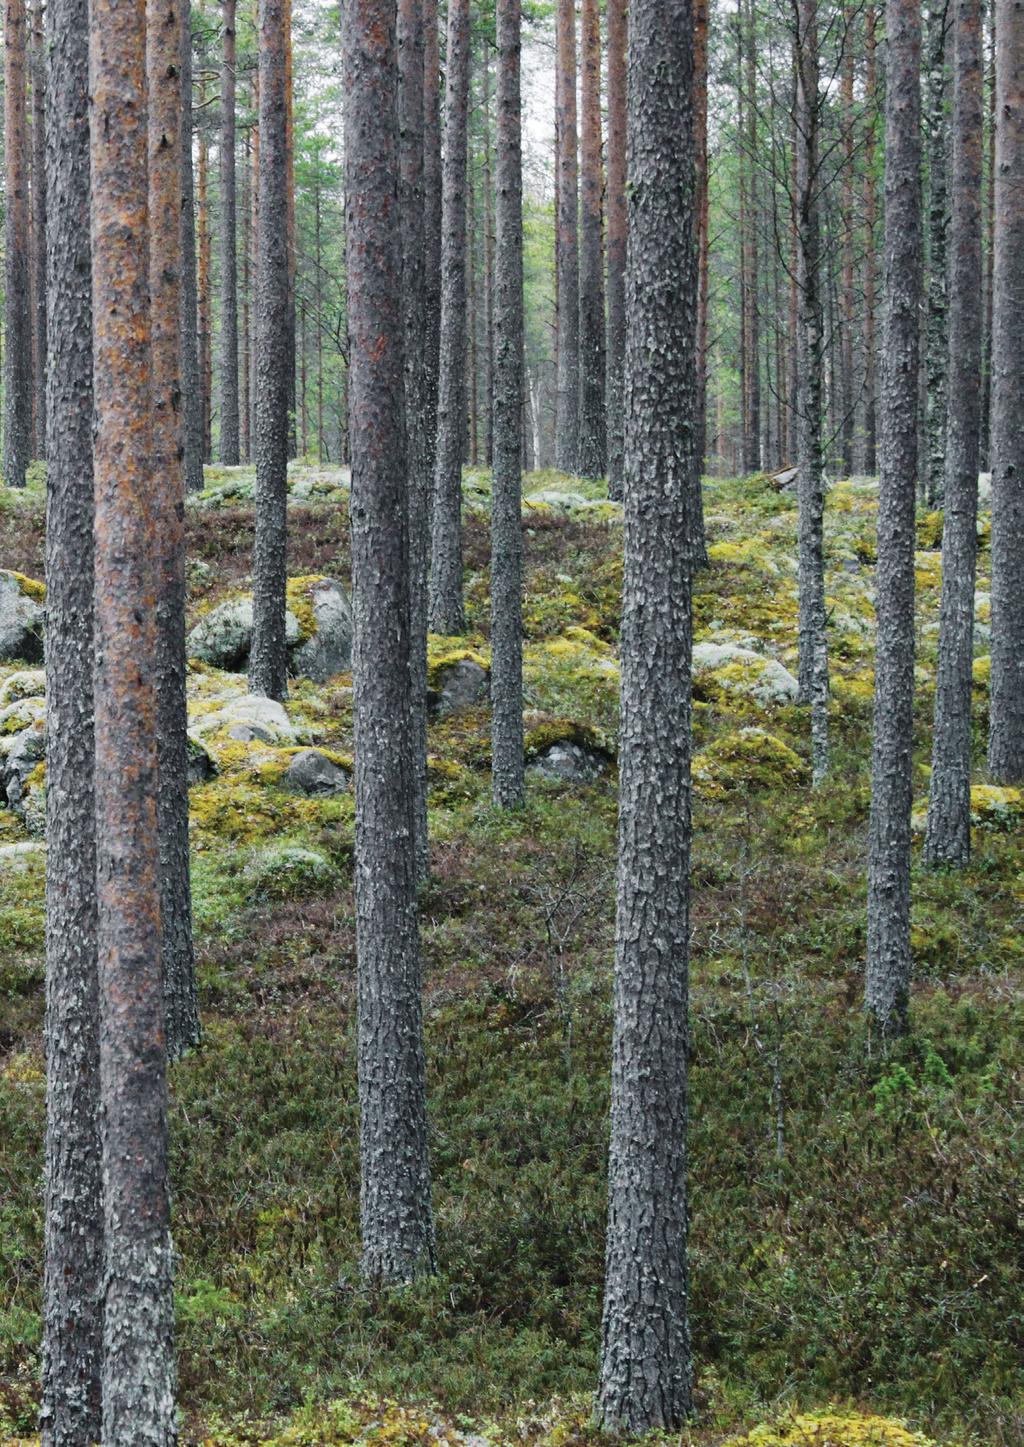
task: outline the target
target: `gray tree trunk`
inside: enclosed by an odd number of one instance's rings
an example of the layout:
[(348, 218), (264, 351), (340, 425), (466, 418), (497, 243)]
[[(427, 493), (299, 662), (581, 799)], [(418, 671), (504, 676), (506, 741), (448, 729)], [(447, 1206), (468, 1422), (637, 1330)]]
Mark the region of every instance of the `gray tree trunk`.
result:
[(1019, 0), (996, 0), (996, 139), (994, 273), (992, 368), (992, 606), (989, 767), (996, 780), (1014, 783), (1024, 779), (1024, 560), (1024, 389), (1021, 385), (1021, 367), (1024, 354), (1024, 61), (1024, 9)]
[(344, 11), (346, 122), (346, 229), (348, 252), (352, 490), (351, 494), (356, 772), (356, 889), (362, 1238), (364, 1275), (371, 1281), (402, 1284), (433, 1268), (433, 1255), (416, 886), (416, 844), (413, 823), (413, 751), (410, 702), (410, 621), (401, 234), (394, 221), (400, 195), (394, 5), (387, 0), (354, 0)]
[(576, 473), (579, 462), (579, 396), (580, 376), (578, 198), (577, 71), (575, 21), (575, 0), (556, 0), (556, 184), (557, 356), (555, 443), (556, 466), (566, 473)]
[(687, 1173), (686, 1168), (690, 839), (691, 567), (694, 528), (693, 475), (699, 464), (694, 420), (699, 410), (696, 367), (697, 263), (691, 0), (635, 0), (630, 15), (629, 87), (629, 227), (625, 415), (625, 559), (622, 649), (620, 788), (608, 1235), (598, 1416), (604, 1427), (638, 1435), (652, 1429), (677, 1430), (692, 1406), (687, 1269)]
[(219, 458), (223, 465), (238, 465), (240, 445), (237, 273), (236, 170), (235, 157), (236, 41), (235, 22), (236, 0), (223, 0), (223, 44), (221, 90), (220, 162), (221, 292), (220, 339), (220, 413)]
[(158, 816), (156, 564), (159, 523), (151, 495), (163, 482), (153, 462), (151, 405), (147, 142), (146, 20), (142, 9), (107, 0), (91, 0), (90, 16), (91, 211), (95, 421), (95, 765), (102, 1168), (105, 1236), (102, 1442), (108, 1447), (166, 1447), (176, 1442), (172, 1272), (167, 1150), (167, 1113)]
[(579, 447), (578, 464), (580, 475), (595, 479), (605, 475), (607, 463), (605, 415), (605, 324), (603, 210), (604, 187), (601, 132), (601, 44), (598, 0), (581, 0), (581, 179)]
[(877, 634), (868, 871), (866, 1006), (878, 1031), (884, 1036), (900, 1033), (906, 1025), (910, 977), (910, 895), (914, 650), (914, 587), (915, 501), (918, 470), (918, 393), (921, 292), (921, 148), (920, 101), (921, 19), (919, 0), (886, 0), (885, 278), (886, 318), (883, 337), (880, 406), (880, 477), (876, 587)]
[(524, 767), (522, 629), (523, 549), (521, 513), (521, 469), (523, 433), (523, 359), (524, 355), (521, 103), (521, 0), (499, 0), (497, 15), (497, 182), (493, 385), (493, 474), (491, 536), (491, 617), (492, 791), (495, 804), (507, 808), (519, 806), (524, 799)]
[(287, 694), (287, 659), (285, 629), (287, 570), (287, 468), (289, 420), (289, 374), (286, 366), (289, 305), (286, 78), (286, 0), (259, 0), (259, 124), (260, 130), (256, 310), (256, 528), (253, 572), (254, 594), (253, 629), (248, 682), (252, 692), (281, 701)]
[(45, 149), (46, 68), (43, 0), (35, 0), (33, 8), (32, 65), (32, 176), (31, 197), (33, 276), (33, 400), (35, 416), (35, 456), (45, 459), (47, 340), (46, 262), (47, 197)]
[(428, 449), (426, 394), (426, 301), (424, 243), (424, 32), (422, 0), (399, 0), (397, 18), (399, 81), (398, 93), (401, 183), (402, 263), (405, 328), (404, 341), (409, 527), (411, 671), (415, 829), (418, 878), (425, 879), (429, 872), (426, 763), (427, 743), (427, 621), (430, 495), (433, 481), (433, 453)]
[(41, 1434), (45, 1447), (77, 1447), (100, 1440), (102, 1323), (101, 1290), (103, 1231), (99, 1136), (99, 1009), (97, 976), (93, 702), (93, 545), (91, 260), (89, 235), (88, 0), (48, 0), (47, 17), (49, 105), (46, 124), (48, 190), (54, 213), (47, 235), (49, 353), (47, 467), (47, 615), (46, 656), (49, 734), (47, 752), (46, 1015), (47, 1066), (46, 1211)]
[[(424, 44), (423, 123), (423, 194), (424, 310), (424, 425), (427, 456), (432, 465), (436, 455), (437, 440), (441, 288), (441, 235), (442, 189), (440, 114), (439, 34), (437, 0), (422, 0)], [(433, 504), (432, 482), (427, 501), (427, 535), (430, 539)]]
[(949, 297), (948, 415), (942, 553), (942, 596), (926, 856), (931, 864), (965, 865), (970, 853), (971, 714), (974, 601), (981, 405), (982, 310), (977, 303), (982, 289), (982, 186), (984, 113), (982, 38), (983, 0), (954, 0), (954, 98)]
[(947, 311), (947, 233), (949, 222), (948, 180), (949, 124), (947, 113), (947, 39), (949, 32), (950, 0), (930, 0), (924, 39), (927, 105), (924, 129), (927, 140), (928, 176), (928, 275), (926, 330), (926, 370), (927, 384), (924, 494), (930, 504), (941, 503), (946, 468), (947, 364), (949, 349), (949, 329)]
[(182, 170), (182, 288), (182, 408), (184, 423), (184, 459), (186, 491), (192, 493), (204, 487), (203, 458), (203, 402), (199, 360), (197, 276), (192, 149), (192, 65), (191, 8), (189, 0), (184, 0), (182, 11), (182, 135), (181, 148)]
[(5, 321), (3, 339), (4, 424), (3, 431), (3, 480), (10, 487), (24, 488), (31, 454), (32, 408), (31, 392), (32, 378), (29, 255), (29, 191), (26, 74), (27, 50), (25, 0), (8, 0), (4, 30), (4, 128), (6, 179), (5, 202)]
[(621, 498), (623, 461), (623, 379), (625, 340), (625, 277), (627, 230), (626, 211), (626, 65), (628, 14), (627, 0), (607, 0), (607, 341), (606, 404), (609, 498)]
[(468, 0), (450, 0), (448, 19), (443, 178), (438, 411), (433, 503), (429, 611), (431, 631), (443, 634), (460, 634), (464, 629), (462, 558), (461, 488), (466, 416), (466, 175), (470, 48)]
[(822, 387), (825, 333), (821, 295), (821, 265), (819, 145), (820, 114), (817, 0), (798, 0), (795, 43), (797, 102), (795, 118), (798, 312), (795, 417), (798, 475), (799, 677), (801, 697), (811, 705), (812, 767), (815, 783), (825, 778), (829, 762), (828, 715), (829, 677), (825, 601), (823, 535), (824, 491), (822, 444)]

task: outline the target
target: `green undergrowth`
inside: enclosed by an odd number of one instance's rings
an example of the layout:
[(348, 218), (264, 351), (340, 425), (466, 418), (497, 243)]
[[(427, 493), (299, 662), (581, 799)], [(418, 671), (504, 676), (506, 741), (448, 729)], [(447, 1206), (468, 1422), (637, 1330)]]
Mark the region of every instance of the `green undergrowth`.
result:
[[(425, 1013), (439, 1274), (403, 1292), (368, 1291), (359, 1278), (352, 794), (310, 799), (282, 787), (293, 745), (213, 740), (218, 775), (193, 789), (193, 877), (205, 1043), (172, 1071), (173, 1172), (183, 1441), (217, 1444), (453, 1443), (602, 1444), (589, 1413), (600, 1337), (611, 1018), (621, 532), (606, 520), (546, 512), (527, 519), (525, 664), (528, 756), (569, 739), (610, 764), (587, 784), (530, 778), (525, 809), (504, 815), (489, 803), (490, 716), (485, 700), (429, 725), (432, 875), (421, 896)], [(912, 1035), (886, 1052), (868, 1038), (860, 1009), (872, 686), (874, 490), (856, 481), (832, 489), (825, 520), (833, 675), (833, 774), (819, 790), (809, 787), (809, 721), (805, 708), (702, 684), (695, 705), (691, 1087), (691, 1282), (698, 1418), (687, 1441), (699, 1447), (1010, 1447), (1024, 1436), (1024, 1324), (1020, 1302), (1024, 1076), (1024, 848), (1018, 799), (996, 797), (977, 773), (975, 855), (966, 871), (932, 873), (914, 853)], [(43, 1116), (41, 855), (0, 864), (0, 1436), (34, 1431), (37, 1396)], [(709, 481), (706, 494), (711, 563), (695, 588), (696, 638), (749, 648), (796, 670), (795, 501), (758, 479)], [(350, 679), (321, 688), (296, 680), (287, 707), (299, 740), (349, 769), (353, 751)], [(431, 640), (431, 681), (461, 657), (489, 666), (486, 517), (467, 518), (468, 636)], [(938, 591), (929, 583), (920, 594), (914, 785), (918, 806), (927, 794)], [(979, 637), (974, 720), (981, 759), (987, 701), (986, 641)], [(226, 676), (197, 669), (189, 685), (206, 708), (224, 695)], [(924, 520), (918, 566), (932, 577), (939, 524)], [(27, 839), (21, 821), (0, 808), (0, 846)], [(215, 568), (196, 582), (198, 606), (225, 587)], [(538, 477), (527, 488), (580, 491), (575, 479)], [(487, 474), (466, 474), (482, 503), (490, 496)]]

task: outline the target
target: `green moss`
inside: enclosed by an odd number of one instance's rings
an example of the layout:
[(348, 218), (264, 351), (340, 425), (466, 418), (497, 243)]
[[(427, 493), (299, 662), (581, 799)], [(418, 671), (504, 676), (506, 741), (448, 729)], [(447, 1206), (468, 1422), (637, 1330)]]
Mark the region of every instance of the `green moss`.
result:
[(746, 727), (720, 736), (695, 756), (692, 762), (692, 777), (696, 794), (707, 800), (723, 799), (738, 791), (774, 790), (780, 791), (804, 785), (809, 781), (809, 771), (803, 760), (781, 740), (761, 727)]
[(922, 550), (935, 550), (941, 548), (943, 533), (944, 515), (942, 511), (935, 511), (919, 515), (916, 520), (917, 547)]
[(613, 752), (606, 738), (590, 725), (579, 721), (566, 718), (550, 718), (530, 722), (525, 733), (525, 751), (527, 759), (533, 759), (558, 743), (570, 743), (585, 749), (613, 757)]
[(190, 835), (196, 848), (209, 847), (217, 842), (254, 843), (286, 833), (292, 834), (305, 829), (315, 830), (351, 816), (352, 804), (343, 797), (310, 798), (267, 786), (236, 772), (226, 774), (190, 790)]
[(429, 635), (428, 642), (427, 679), (428, 689), (437, 690), (443, 686), (445, 672), (460, 662), (471, 661), (487, 672), (490, 667), (489, 660), (480, 648), (468, 646), (464, 640), (437, 635)]
[(317, 624), (312, 595), (317, 585), (325, 581), (323, 575), (306, 575), (288, 579), (286, 591), (286, 605), (299, 624), (300, 640), (305, 641), (314, 636), (317, 630)]
[(747, 1435), (730, 1439), (723, 1447), (936, 1447), (930, 1438), (907, 1428), (903, 1421), (841, 1410), (807, 1414), (789, 1414), (771, 1424), (756, 1427)]

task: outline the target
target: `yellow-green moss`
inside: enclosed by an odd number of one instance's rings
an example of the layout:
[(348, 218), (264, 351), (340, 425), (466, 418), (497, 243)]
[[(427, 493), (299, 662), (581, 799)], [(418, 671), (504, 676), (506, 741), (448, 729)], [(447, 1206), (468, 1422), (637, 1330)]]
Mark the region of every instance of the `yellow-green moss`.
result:
[(809, 778), (808, 766), (788, 745), (765, 729), (753, 725), (722, 735), (693, 757), (692, 778), (695, 792), (706, 800), (720, 800), (735, 792), (785, 788), (805, 784)]
[(466, 645), (460, 640), (437, 635), (430, 635), (428, 642), (427, 682), (430, 689), (438, 689), (443, 685), (445, 672), (456, 664), (466, 661), (473, 662), (485, 671), (489, 671), (489, 663), (484, 653), (475, 648)]
[(991, 655), (984, 655), (974, 659), (972, 666), (972, 679), (974, 688), (977, 692), (987, 694), (990, 688), (991, 668)]
[(971, 787), (971, 823), (977, 827), (994, 831), (1014, 830), (1024, 819), (1024, 791), (1012, 787), (978, 784)]
[(16, 582), (21, 593), (40, 605), (45, 602), (46, 590), (44, 583), (33, 579), (19, 572), (12, 570), (0, 570)]
[(944, 515), (942, 511), (934, 511), (922, 515), (917, 518), (916, 525), (917, 547), (923, 550), (934, 550), (941, 547), (943, 533)]
[(351, 815), (351, 800), (345, 796), (309, 798), (281, 789), (266, 787), (241, 773), (225, 775), (193, 788), (190, 795), (190, 832), (197, 848), (213, 842), (254, 843), (286, 833), (311, 829), (316, 830)]
[(565, 718), (549, 718), (530, 723), (525, 733), (525, 751), (528, 759), (536, 758), (558, 743), (571, 743), (585, 749), (606, 754), (611, 753), (607, 740), (588, 724)]
[(730, 1439), (723, 1447), (935, 1447), (934, 1443), (922, 1434), (909, 1430), (904, 1423), (895, 1419), (857, 1413), (833, 1412), (826, 1412), (786, 1416), (773, 1423), (756, 1427), (747, 1435)]
[(317, 633), (317, 622), (312, 597), (315, 586), (325, 581), (323, 575), (307, 575), (288, 579), (286, 591), (286, 606), (296, 619), (299, 625), (300, 641), (306, 641)]

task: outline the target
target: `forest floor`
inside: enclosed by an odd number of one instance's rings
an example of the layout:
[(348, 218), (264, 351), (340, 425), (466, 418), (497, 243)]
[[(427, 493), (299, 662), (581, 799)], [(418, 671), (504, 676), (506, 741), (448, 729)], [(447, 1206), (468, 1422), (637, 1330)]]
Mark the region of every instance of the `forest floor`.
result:
[[(568, 738), (604, 767), (588, 781), (531, 776), (525, 810), (503, 816), (489, 802), (489, 718), (481, 703), (430, 725), (432, 877), (422, 896), (426, 1028), (439, 1275), (403, 1293), (367, 1291), (359, 1282), (351, 794), (307, 799), (281, 789), (279, 752), (261, 743), (210, 743), (220, 773), (193, 789), (193, 868), (204, 1045), (172, 1069), (173, 1178), (183, 1440), (216, 1443), (584, 1443), (599, 1348), (609, 1068), (621, 526), (597, 489), (549, 474), (526, 481), (549, 497), (526, 507), (526, 684), (532, 757)], [(885, 1056), (871, 1049), (861, 1012), (877, 490), (863, 479), (831, 488), (826, 521), (833, 685), (831, 778), (811, 791), (808, 713), (790, 699), (796, 652), (795, 500), (759, 478), (706, 484), (711, 566), (697, 582), (691, 1100), (692, 1319), (700, 1420), (683, 1443), (904, 1447), (928, 1441), (1006, 1447), (1024, 1441), (1024, 1197), (1024, 800), (1012, 790), (977, 789), (974, 861), (963, 873), (930, 873), (915, 850), (913, 1034)], [(29, 848), (0, 860), (0, 1436), (34, 1431), (38, 1374), (43, 1116), (43, 853)], [(250, 472), (210, 471), (208, 492), (188, 508), (191, 621), (246, 584), (253, 533)], [(349, 578), (344, 476), (296, 466), (290, 513), (292, 574)], [(939, 601), (941, 516), (919, 519), (915, 796), (926, 796)], [(488, 661), (488, 477), (466, 474), (467, 638), (431, 640), (432, 678), (462, 657)], [(297, 680), (287, 709), (300, 742), (351, 755), (351, 693), (344, 678), (322, 688)], [(0, 565), (42, 577), (42, 495), (0, 496)], [(978, 760), (986, 731), (987, 535), (980, 558), (975, 699)], [(200, 667), (189, 680), (195, 711), (244, 688), (243, 680)], [(31, 841), (23, 820), (0, 808), (0, 844)], [(840, 1415), (746, 1432), (786, 1411), (825, 1411)]]

